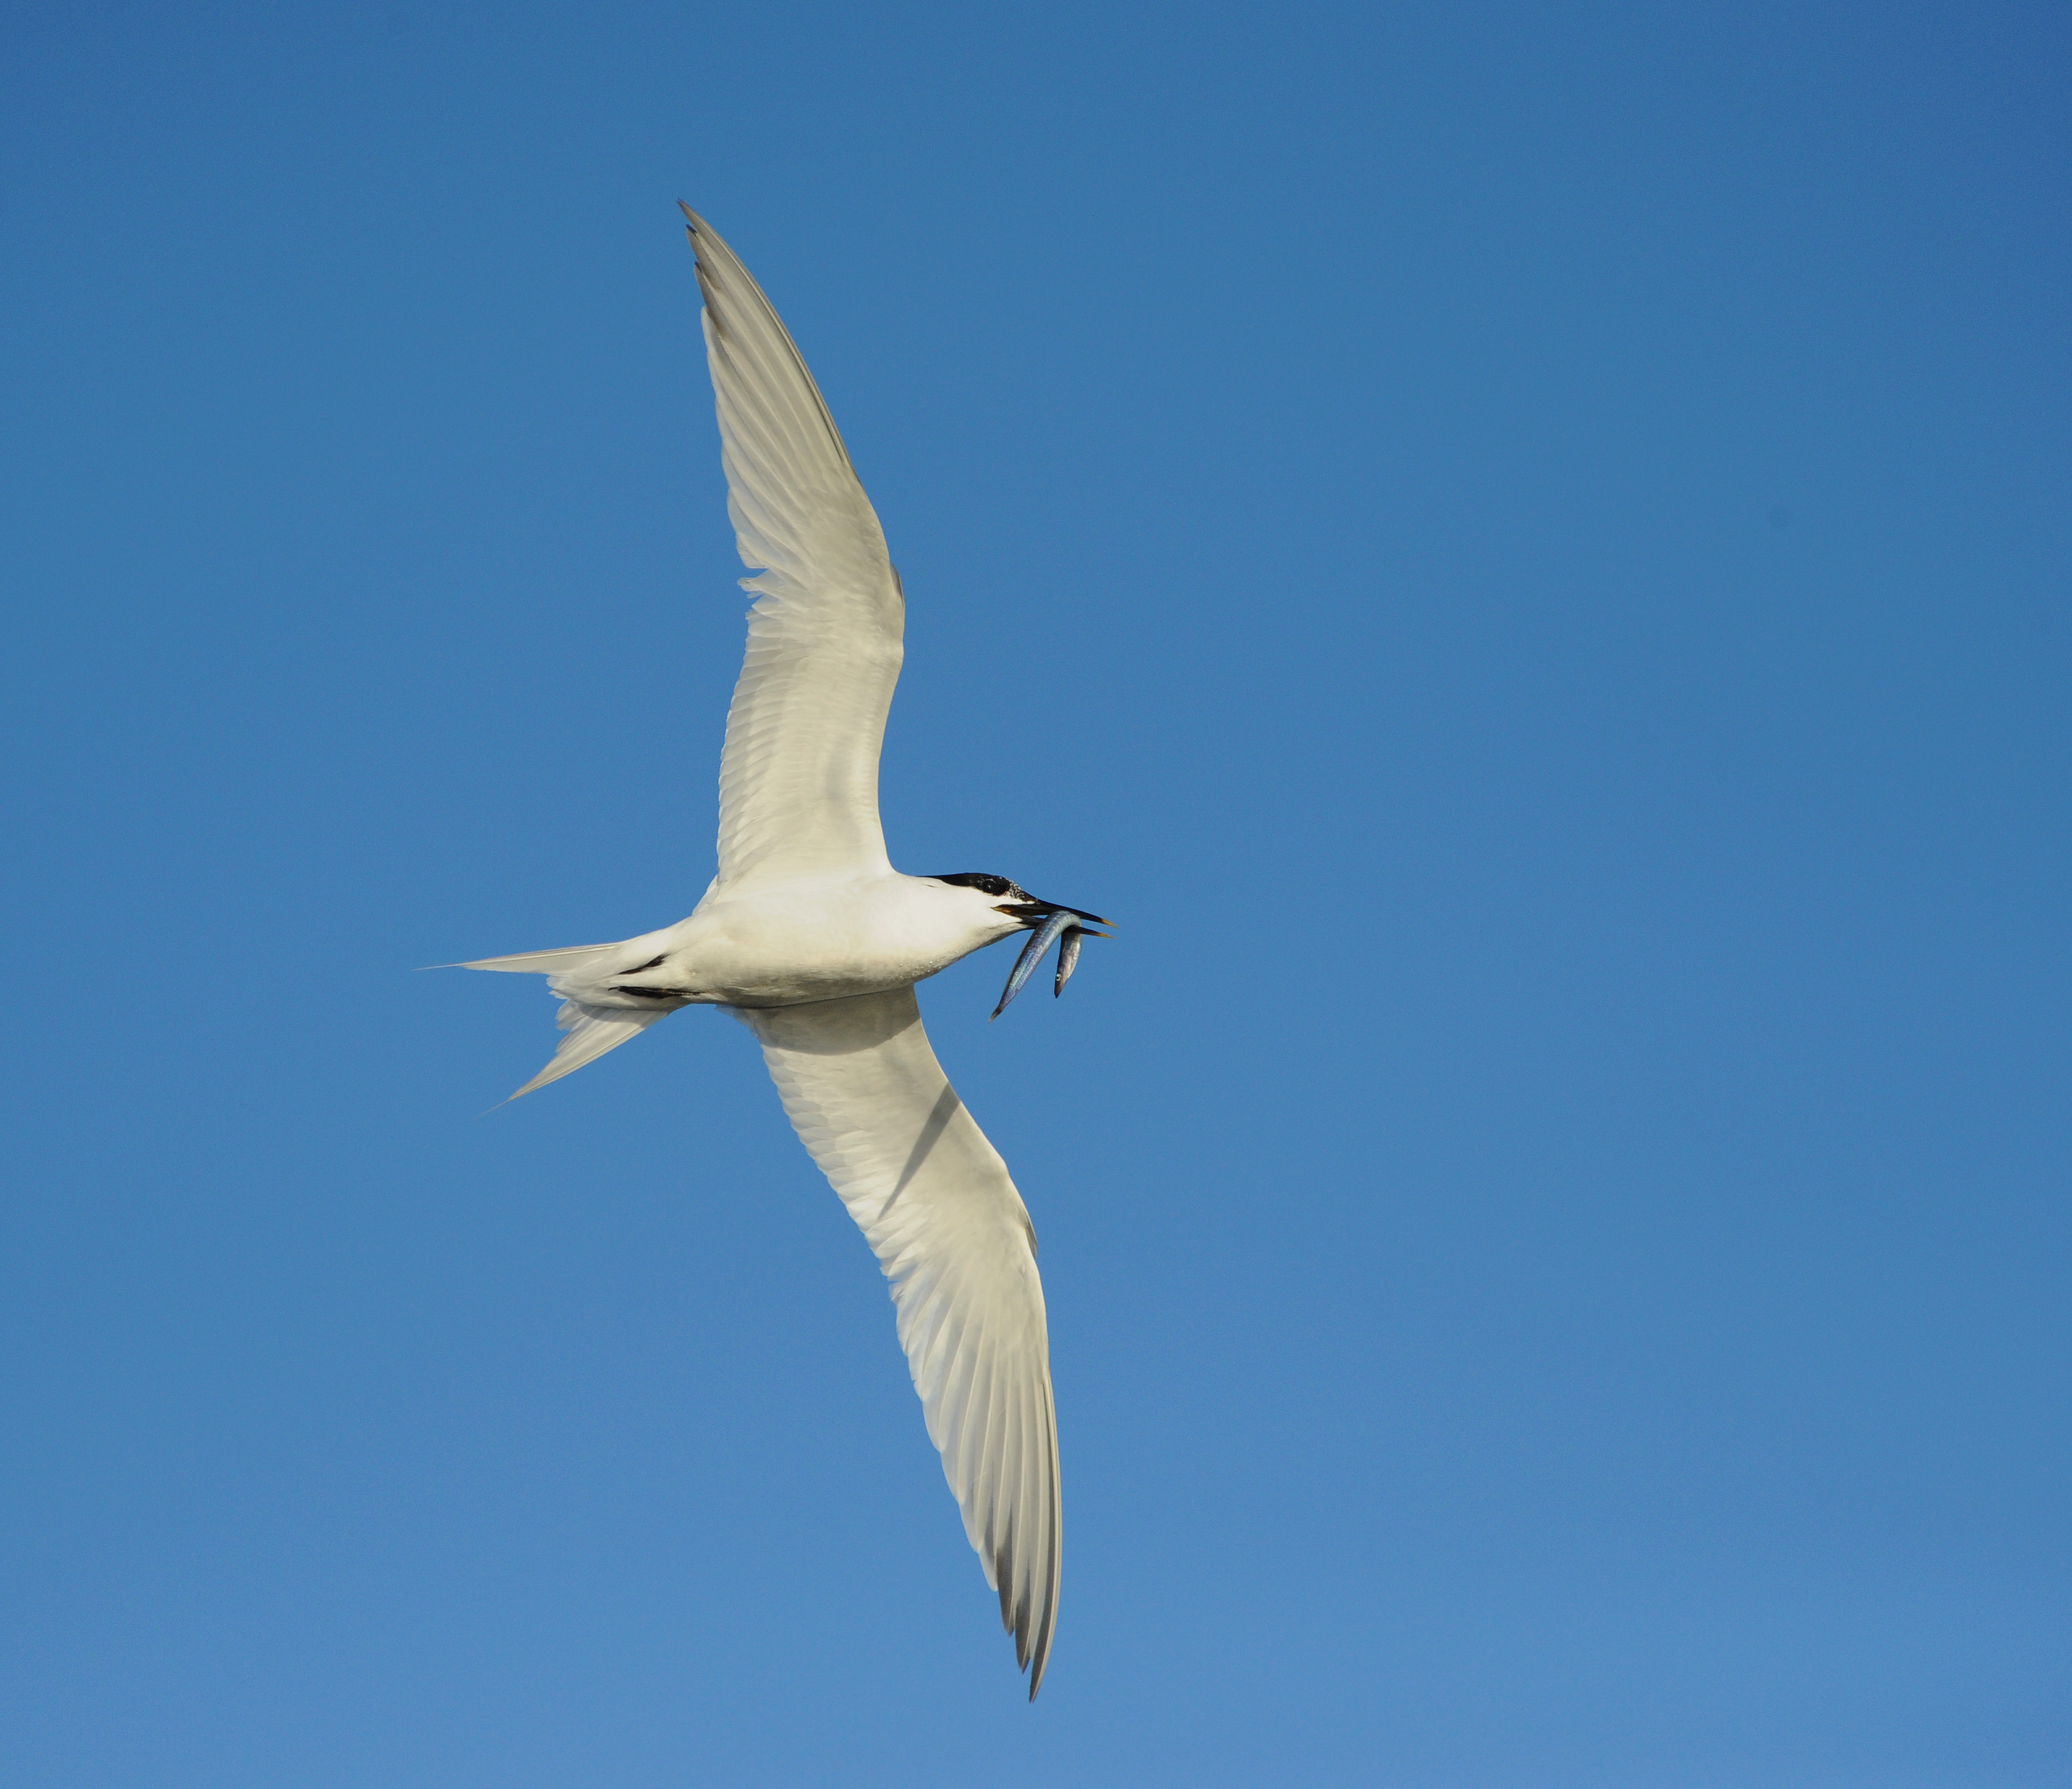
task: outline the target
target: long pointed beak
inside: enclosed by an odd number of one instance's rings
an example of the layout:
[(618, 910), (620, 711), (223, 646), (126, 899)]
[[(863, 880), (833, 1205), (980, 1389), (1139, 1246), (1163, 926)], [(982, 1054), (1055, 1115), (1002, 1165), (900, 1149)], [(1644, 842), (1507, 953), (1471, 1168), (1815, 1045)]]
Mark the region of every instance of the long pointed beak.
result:
[(1031, 897), (1023, 901), (1001, 903), (994, 910), (1020, 920), (1022, 924), (1033, 930), (1038, 929), (1052, 916), (1062, 913), (1079, 922), (1083, 928), (1110, 925), (1113, 923), (1096, 915)]

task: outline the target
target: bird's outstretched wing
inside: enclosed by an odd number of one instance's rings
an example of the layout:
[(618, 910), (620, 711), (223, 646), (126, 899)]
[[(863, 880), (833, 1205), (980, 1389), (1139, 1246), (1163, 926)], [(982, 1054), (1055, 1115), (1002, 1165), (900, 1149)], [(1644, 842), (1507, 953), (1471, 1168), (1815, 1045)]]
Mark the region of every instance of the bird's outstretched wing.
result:
[(845, 999), (738, 1013), (756, 1032), (789, 1118), (876, 1253), (891, 1287), (898, 1333), (932, 1439), (1022, 1665), (1030, 1667), (1030, 1697), (1041, 1684), (1054, 1627), (1060, 1573), (1060, 1482), (1044, 1305), (1029, 1216), (1002, 1161), (952, 1089), (931, 1048), (911, 987)]
[(903, 600), (877, 517), (855, 474), (837, 427), (796, 345), (759, 287), (722, 239), (685, 206), (705, 304), (704, 321), (733, 520), (743, 563), (763, 570), (742, 586), (754, 593), (743, 668), (732, 700), (722, 764), (717, 885), (732, 888), (820, 874), (889, 872), (878, 808), (878, 770), (883, 728), (902, 659)]

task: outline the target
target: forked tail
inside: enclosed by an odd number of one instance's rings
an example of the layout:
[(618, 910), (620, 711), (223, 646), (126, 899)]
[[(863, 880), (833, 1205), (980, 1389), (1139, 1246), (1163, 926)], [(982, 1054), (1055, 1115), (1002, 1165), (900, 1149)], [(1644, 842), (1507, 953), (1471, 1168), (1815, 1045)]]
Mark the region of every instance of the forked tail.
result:
[(472, 961), (454, 966), (482, 970), (553, 975), (589, 966), (599, 954), (621, 949), (619, 944), (608, 943), (517, 954)]
[(588, 989), (578, 984), (593, 983), (613, 967), (604, 958), (627, 950), (627, 943), (619, 942), (524, 953), (467, 962), (458, 966), (476, 970), (546, 975), (550, 990), (564, 999), (557, 1021), (564, 1035), (553, 1057), (536, 1075), (509, 1096), (505, 1104), (575, 1071), (634, 1037), (676, 1008), (593, 1004), (582, 997)]

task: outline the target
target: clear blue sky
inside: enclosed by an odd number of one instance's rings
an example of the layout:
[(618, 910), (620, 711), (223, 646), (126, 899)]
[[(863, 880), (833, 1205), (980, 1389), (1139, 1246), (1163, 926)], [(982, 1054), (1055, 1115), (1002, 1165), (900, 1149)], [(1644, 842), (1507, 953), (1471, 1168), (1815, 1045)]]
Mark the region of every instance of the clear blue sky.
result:
[[(643, 1789), (672, 1784), (2027, 1787), (2072, 1780), (2067, 890), (2072, 23), (2053, 5), (456, 6), (17, 6), (0, 27), (4, 433), (7, 1196), (1, 1246), (4, 1774), (24, 1789)], [(902, 868), (993, 870), (1121, 921), (1060, 1003), (1030, 996), (989, 1028), (1000, 950), (923, 990), (939, 1052), (1014, 1169), (1042, 1233), (1066, 1472), (1065, 1598), (1050, 1681), (1031, 1710), (924, 1435), (874, 1264), (791, 1133), (746, 1034), (695, 1011), (517, 1107), (479, 1115), (545, 1059), (552, 1005), (532, 981), (409, 973), (417, 964), (631, 934), (687, 912), (710, 876), (717, 751), (742, 627), (679, 196), (730, 236), (791, 322), (844, 428), (906, 578), (911, 648), (885, 760), (887, 835)]]

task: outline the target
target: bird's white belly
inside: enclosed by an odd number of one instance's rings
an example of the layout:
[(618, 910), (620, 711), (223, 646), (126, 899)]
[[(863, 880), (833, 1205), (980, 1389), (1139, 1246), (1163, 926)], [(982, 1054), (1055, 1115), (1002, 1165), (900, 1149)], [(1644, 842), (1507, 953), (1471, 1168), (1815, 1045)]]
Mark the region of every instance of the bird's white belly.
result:
[(993, 938), (944, 932), (940, 909), (913, 900), (894, 876), (865, 882), (816, 880), (782, 884), (740, 897), (712, 899), (675, 929), (666, 962), (626, 980), (680, 988), (687, 999), (751, 1007), (778, 1007), (837, 999), (907, 985), (930, 976)]

